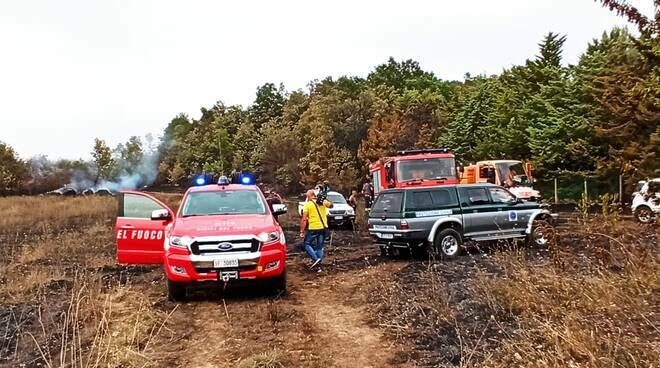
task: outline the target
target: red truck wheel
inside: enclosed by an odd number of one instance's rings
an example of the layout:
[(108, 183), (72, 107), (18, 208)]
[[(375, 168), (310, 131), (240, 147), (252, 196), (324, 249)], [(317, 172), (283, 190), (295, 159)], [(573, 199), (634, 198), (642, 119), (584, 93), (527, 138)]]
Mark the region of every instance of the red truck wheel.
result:
[(177, 302), (185, 300), (186, 296), (186, 288), (185, 284), (174, 282), (167, 279), (168, 298), (170, 301)]

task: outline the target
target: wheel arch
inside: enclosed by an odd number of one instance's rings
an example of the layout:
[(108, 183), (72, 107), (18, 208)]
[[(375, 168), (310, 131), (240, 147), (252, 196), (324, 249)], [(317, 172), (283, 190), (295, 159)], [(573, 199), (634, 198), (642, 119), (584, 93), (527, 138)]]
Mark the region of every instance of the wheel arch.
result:
[(458, 231), (463, 237), (463, 224), (459, 219), (451, 217), (453, 218), (442, 218), (437, 220), (433, 225), (427, 239), (428, 242), (433, 242), (436, 234), (440, 231), (445, 228), (453, 228)]
[(525, 233), (527, 234), (531, 234), (533, 225), (533, 222), (538, 219), (539, 220), (546, 220), (546, 219), (551, 222), (553, 221), (550, 211), (544, 209), (540, 209), (540, 210), (535, 211), (530, 217)]

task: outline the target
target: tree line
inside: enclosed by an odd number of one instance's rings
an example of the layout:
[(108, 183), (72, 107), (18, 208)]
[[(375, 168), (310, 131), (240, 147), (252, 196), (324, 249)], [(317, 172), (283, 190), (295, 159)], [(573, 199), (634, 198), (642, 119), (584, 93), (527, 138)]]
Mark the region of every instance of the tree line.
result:
[[(365, 77), (347, 76), (311, 81), (306, 89), (287, 91), (282, 84), (268, 83), (258, 87), (254, 102), (249, 106), (227, 106), (220, 101), (209, 107), (202, 107), (199, 120), (180, 113), (171, 120), (158, 141), (146, 142), (136, 136), (113, 150), (100, 138), (94, 142), (91, 162), (61, 160), (53, 163), (42, 157), (21, 161), (7, 144), (0, 144), (0, 192), (31, 192), (68, 181), (67, 177), (83, 169), (93, 181), (111, 180), (136, 170), (145, 155), (156, 155), (154, 183), (183, 183), (198, 172), (226, 173), (236, 170), (253, 170), (262, 181), (283, 192), (295, 192), (325, 180), (340, 191), (356, 187), (368, 176), (368, 163), (402, 149), (448, 147), (454, 151), (459, 161), (470, 163), (478, 160), (507, 158), (533, 161), (537, 176), (551, 176), (561, 172), (582, 172), (602, 175), (623, 174), (630, 182), (660, 175), (660, 50), (658, 19), (647, 19), (623, 2), (601, 1), (639, 26), (639, 34), (632, 35), (627, 29), (615, 28), (589, 43), (576, 65), (567, 65), (561, 61), (565, 36), (549, 32), (540, 42), (537, 54), (520, 64), (506, 69), (496, 75), (466, 75), (463, 81), (443, 80), (414, 61), (389, 59)], [(62, 176), (53, 180), (53, 171)]]

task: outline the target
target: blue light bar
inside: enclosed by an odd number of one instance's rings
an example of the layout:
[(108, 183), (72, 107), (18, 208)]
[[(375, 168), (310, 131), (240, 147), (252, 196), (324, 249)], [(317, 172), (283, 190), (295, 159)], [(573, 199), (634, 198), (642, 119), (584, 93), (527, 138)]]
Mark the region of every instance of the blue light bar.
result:
[(244, 185), (253, 185), (255, 182), (255, 177), (253, 173), (243, 171), (240, 175), (240, 183)]
[(199, 177), (195, 177), (194, 181), (195, 185), (200, 186), (202, 186), (206, 184), (206, 177), (204, 176), (197, 176)]

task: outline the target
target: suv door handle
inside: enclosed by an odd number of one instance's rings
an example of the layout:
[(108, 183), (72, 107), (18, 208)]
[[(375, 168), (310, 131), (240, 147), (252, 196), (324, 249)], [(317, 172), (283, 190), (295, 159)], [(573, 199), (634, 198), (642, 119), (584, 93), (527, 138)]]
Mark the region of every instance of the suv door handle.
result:
[(134, 229), (134, 226), (130, 225), (123, 225), (119, 227), (122, 229)]

